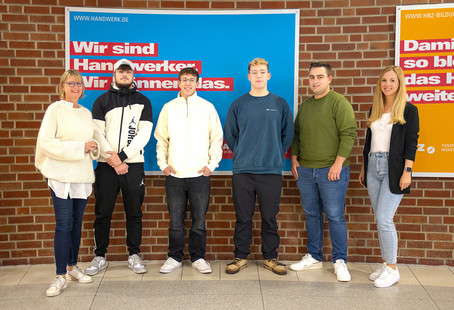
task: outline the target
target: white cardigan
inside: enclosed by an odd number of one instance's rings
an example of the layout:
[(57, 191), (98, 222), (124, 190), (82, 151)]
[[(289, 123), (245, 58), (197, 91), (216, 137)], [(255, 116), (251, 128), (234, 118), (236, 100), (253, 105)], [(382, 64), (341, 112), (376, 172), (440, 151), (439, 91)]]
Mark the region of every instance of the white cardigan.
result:
[(94, 133), (91, 112), (87, 109), (81, 106), (78, 108), (73, 108), (72, 103), (62, 100), (54, 103), (49, 106), (43, 119), (39, 132), (37, 142), (35, 160), (35, 165), (46, 178), (66, 183), (93, 183), (95, 180), (92, 161), (96, 159), (99, 155), (99, 149), (95, 152), (85, 153), (85, 143), (93, 140)]
[(211, 103), (199, 97), (195, 94), (186, 99), (183, 97), (179, 97), (165, 104), (159, 116), (154, 135), (157, 140), (157, 158), (160, 169), (163, 170), (170, 165), (176, 172), (175, 177), (182, 178), (201, 176), (203, 174), (197, 172), (206, 165), (212, 172), (217, 168), (222, 156), (223, 131), (217, 111)]

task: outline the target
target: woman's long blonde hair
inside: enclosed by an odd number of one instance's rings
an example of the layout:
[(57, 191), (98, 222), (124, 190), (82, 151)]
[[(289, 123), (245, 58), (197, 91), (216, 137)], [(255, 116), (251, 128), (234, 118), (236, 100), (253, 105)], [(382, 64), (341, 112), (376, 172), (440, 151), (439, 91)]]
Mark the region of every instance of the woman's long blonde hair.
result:
[(394, 71), (398, 77), (399, 83), (399, 88), (396, 95), (391, 112), (391, 118), (390, 122), (394, 124), (398, 123), (401, 124), (405, 124), (404, 113), (405, 106), (407, 101), (406, 94), (406, 88), (403, 70), (400, 66), (389, 65), (383, 69), (378, 79), (373, 99), (373, 102), (371, 114), (367, 120), (368, 127), (370, 127), (371, 123), (381, 118), (384, 112), (384, 98), (385, 96), (381, 90), (381, 81), (385, 73), (390, 71)]

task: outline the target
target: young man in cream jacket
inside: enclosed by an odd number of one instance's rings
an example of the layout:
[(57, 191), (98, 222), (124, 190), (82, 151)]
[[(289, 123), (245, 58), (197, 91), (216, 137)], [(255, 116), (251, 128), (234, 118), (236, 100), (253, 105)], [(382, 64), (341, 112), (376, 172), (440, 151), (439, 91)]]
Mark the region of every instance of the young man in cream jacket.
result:
[(184, 222), (188, 201), (191, 209), (192, 225), (190, 231), (188, 248), (193, 268), (202, 273), (211, 273), (212, 270), (209, 263), (205, 261), (206, 243), (206, 231), (205, 216), (208, 210), (210, 194), (210, 175), (218, 165), (222, 157), (223, 132), (217, 111), (211, 103), (199, 97), (195, 91), (199, 83), (199, 73), (193, 68), (183, 68), (178, 75), (180, 91), (177, 98), (165, 104), (159, 116), (154, 136), (157, 140), (157, 160), (160, 168), (166, 176), (166, 183), (165, 188), (170, 219), (169, 238), (169, 249), (168, 258), (160, 269), (160, 273), (169, 273), (182, 266), (182, 261), (184, 257), (183, 250), (185, 243), (185, 229)]

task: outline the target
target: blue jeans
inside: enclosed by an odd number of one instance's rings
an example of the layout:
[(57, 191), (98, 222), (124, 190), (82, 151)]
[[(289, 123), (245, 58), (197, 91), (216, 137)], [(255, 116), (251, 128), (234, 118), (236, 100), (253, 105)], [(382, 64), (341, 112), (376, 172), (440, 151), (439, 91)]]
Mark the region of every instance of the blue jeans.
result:
[(306, 226), (308, 239), (307, 248), (308, 253), (315, 259), (319, 261), (323, 261), (323, 254), (322, 250), (323, 242), (323, 211), (328, 221), (330, 235), (332, 246), (332, 261), (334, 262), (338, 259), (342, 259), (347, 263), (347, 226), (344, 213), (346, 192), (349, 184), (350, 172), (350, 166), (343, 167), (340, 174), (340, 179), (336, 181), (328, 181), (328, 173), (331, 167), (321, 168), (307, 168), (302, 166), (298, 168), (298, 176), (297, 185), (300, 192), (303, 208), (306, 214)]
[(388, 153), (369, 153), (369, 159), (367, 173), (367, 188), (374, 213), (375, 213), (379, 240), (383, 260), (390, 264), (396, 264), (397, 258), (397, 234), (393, 220), (395, 213), (404, 194), (392, 194), (389, 187), (388, 164)]
[(180, 262), (184, 259), (183, 251), (185, 243), (185, 227), (184, 223), (188, 201), (190, 206), (191, 212), (192, 223), (189, 236), (189, 244), (188, 249), (192, 262), (205, 257), (206, 249), (206, 238), (207, 234), (206, 230), (205, 217), (208, 210), (210, 195), (210, 177), (203, 176), (191, 178), (178, 178), (171, 176), (167, 176), (165, 185), (167, 202), (170, 220), (169, 237), (169, 251), (168, 256)]
[(73, 266), (77, 264), (81, 235), (81, 229), (84, 210), (88, 199), (70, 199), (72, 198), (62, 199), (57, 197), (52, 189), (50, 189), (53, 202), (56, 222), (54, 241), (54, 252), (56, 264), (56, 269), (57, 275), (61, 275), (66, 274), (67, 271), (66, 266)]

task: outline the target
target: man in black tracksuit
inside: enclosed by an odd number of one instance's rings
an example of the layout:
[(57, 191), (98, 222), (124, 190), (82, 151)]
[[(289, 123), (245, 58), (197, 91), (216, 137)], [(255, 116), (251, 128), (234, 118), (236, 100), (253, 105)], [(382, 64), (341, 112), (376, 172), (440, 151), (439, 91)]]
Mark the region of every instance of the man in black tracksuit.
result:
[(109, 91), (97, 98), (93, 106), (92, 113), (95, 131), (94, 137), (99, 143), (101, 152), (95, 172), (96, 180), (94, 186), (94, 191), (96, 199), (95, 208), (96, 219), (94, 223), (95, 239), (95, 257), (85, 271), (88, 275), (94, 275), (107, 266), (105, 256), (109, 242), (109, 235), (112, 215), (119, 190), (121, 189), (126, 217), (127, 236), (126, 241), (129, 253), (128, 266), (136, 273), (143, 273), (148, 272), (139, 257), (142, 232), (142, 212), (141, 208), (144, 198), (145, 189), (143, 165), (144, 161), (143, 150), (150, 138), (152, 129), (152, 109), (149, 99), (139, 93), (134, 82), (133, 64), (128, 59), (120, 59), (114, 66), (114, 81), (111, 85)]

